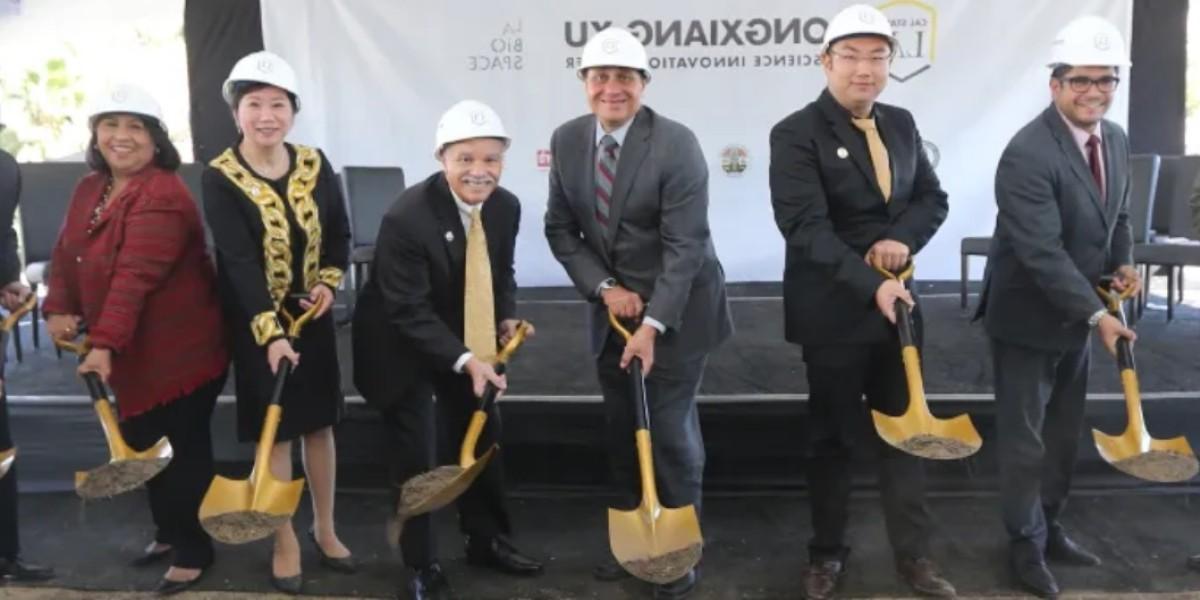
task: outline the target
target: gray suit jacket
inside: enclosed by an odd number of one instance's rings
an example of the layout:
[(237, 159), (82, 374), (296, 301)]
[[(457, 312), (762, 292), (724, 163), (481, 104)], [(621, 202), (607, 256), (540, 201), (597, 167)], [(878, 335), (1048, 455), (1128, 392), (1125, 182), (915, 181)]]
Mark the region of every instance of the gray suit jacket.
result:
[(595, 293), (600, 283), (611, 277), (646, 300), (645, 315), (660, 321), (667, 329), (656, 345), (656, 363), (690, 359), (707, 353), (732, 333), (723, 270), (715, 254), (708, 223), (707, 165), (697, 140), (689, 129), (643, 106), (631, 124), (619, 154), (607, 229), (595, 217), (595, 116), (587, 115), (568, 121), (554, 132), (551, 142), (552, 161), (545, 232), (552, 251), (582, 295), (594, 302), (590, 313), (592, 352), (599, 353), (609, 332), (606, 309)]
[(982, 316), (989, 335), (1001, 341), (1049, 350), (1075, 350), (1087, 341), (1089, 316), (1104, 307), (1093, 289), (1100, 277), (1132, 262), (1132, 236), (1127, 212), (1130, 192), (1128, 139), (1121, 127), (1109, 121), (1101, 122), (1107, 195), (1103, 202), (1085, 159), (1058, 111), (1053, 105), (1019, 131), (1005, 148), (997, 170), (995, 187), (998, 215), (985, 276), (984, 289), (977, 317)]

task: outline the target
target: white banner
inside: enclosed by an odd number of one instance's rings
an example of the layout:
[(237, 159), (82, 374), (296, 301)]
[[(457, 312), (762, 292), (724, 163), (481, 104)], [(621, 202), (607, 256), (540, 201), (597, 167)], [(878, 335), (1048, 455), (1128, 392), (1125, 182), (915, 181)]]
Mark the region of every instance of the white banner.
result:
[[(262, 0), (265, 47), (287, 58), (299, 73), (303, 104), (292, 139), (322, 146), (337, 165), (394, 165), (404, 167), (407, 181), (418, 181), (439, 167), (431, 156), (436, 120), (452, 103), (468, 97), (487, 102), (499, 112), (513, 138), (501, 184), (520, 196), (524, 210), (517, 252), (517, 277), (522, 286), (568, 284), (542, 236), (549, 137), (556, 126), (588, 110), (575, 67), (583, 42), (608, 24), (626, 26), (647, 43), (653, 70), (643, 103), (696, 131), (710, 168), (710, 220), (717, 249), (730, 281), (776, 281), (782, 278), (784, 244), (773, 220), (767, 181), (769, 130), (776, 122), (815, 99), (825, 85), (817, 57), (827, 21), (847, 2), (762, 0), (756, 2), (612, 0), (603, 3), (469, 0), (439, 3), (390, 0)], [(1054, 32), (1078, 15), (1095, 14), (1112, 20), (1128, 36), (1132, 20), (1132, 0), (892, 0), (877, 4), (891, 19), (903, 46), (881, 100), (912, 110), (951, 202), (948, 220), (919, 257), (919, 276), (925, 279), (958, 279), (960, 238), (991, 233), (995, 212), (992, 189), (996, 162), (1008, 138), (1049, 103), (1047, 58)], [(1128, 77), (1125, 73), (1110, 117), (1126, 123)]]

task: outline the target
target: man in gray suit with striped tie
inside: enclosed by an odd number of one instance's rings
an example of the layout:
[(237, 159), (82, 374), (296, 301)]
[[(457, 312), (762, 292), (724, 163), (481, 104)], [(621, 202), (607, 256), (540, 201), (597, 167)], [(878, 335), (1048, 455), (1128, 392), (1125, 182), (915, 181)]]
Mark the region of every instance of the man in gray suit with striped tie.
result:
[[(636, 507), (641, 493), (634, 447), (634, 413), (626, 367), (636, 355), (644, 365), (658, 487), (664, 506), (700, 505), (704, 452), (695, 399), (708, 353), (732, 333), (723, 272), (711, 240), (707, 215), (707, 166), (698, 142), (691, 130), (660, 115), (639, 103), (649, 77), (645, 49), (629, 31), (613, 28), (597, 33), (585, 46), (580, 70), (592, 113), (564, 123), (552, 134), (552, 160), (545, 230), (551, 249), (581, 294), (590, 301), (590, 335), (605, 404), (609, 456), (620, 497), (612, 507), (623, 511)], [(656, 586), (655, 599), (686, 598), (699, 578), (694, 570), (675, 582)], [(641, 321), (627, 345), (610, 327), (606, 315), (611, 311), (620, 318)], [(610, 556), (593, 573), (600, 580), (616, 580), (626, 574)]]

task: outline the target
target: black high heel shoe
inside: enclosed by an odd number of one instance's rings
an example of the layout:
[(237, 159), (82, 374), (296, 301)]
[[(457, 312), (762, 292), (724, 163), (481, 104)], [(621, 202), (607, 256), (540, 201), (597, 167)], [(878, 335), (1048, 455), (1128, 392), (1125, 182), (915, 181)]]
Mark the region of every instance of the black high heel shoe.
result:
[(322, 565), (336, 572), (347, 574), (352, 574), (356, 573), (358, 567), (353, 555), (339, 558), (331, 557), (324, 552), (315, 534), (315, 530), (311, 527), (308, 531), (308, 536), (317, 550)]

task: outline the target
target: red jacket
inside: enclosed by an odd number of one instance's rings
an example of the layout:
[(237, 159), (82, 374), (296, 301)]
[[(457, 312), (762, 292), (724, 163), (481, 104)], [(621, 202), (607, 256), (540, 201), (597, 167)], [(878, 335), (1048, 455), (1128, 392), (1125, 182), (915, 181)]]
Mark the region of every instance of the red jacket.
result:
[(51, 258), (48, 294), (43, 305), (43, 313), (81, 315), (88, 326), (92, 345), (113, 350), (110, 382), (124, 419), (185, 395), (222, 373), (228, 361), (213, 266), (206, 253), (204, 232), (195, 202), (177, 174), (151, 166), (136, 174), (119, 195), (111, 199), (93, 232), (87, 232), (92, 212), (105, 188), (106, 175), (94, 172), (84, 177), (76, 188)]

